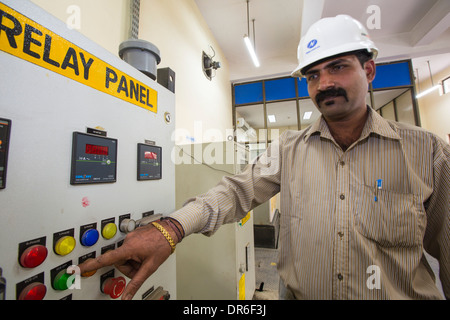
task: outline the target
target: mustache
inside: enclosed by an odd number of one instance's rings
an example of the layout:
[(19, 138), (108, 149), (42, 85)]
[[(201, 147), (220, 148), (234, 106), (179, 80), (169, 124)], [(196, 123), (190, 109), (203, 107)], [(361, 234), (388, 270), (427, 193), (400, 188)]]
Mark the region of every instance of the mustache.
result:
[(333, 97), (342, 96), (348, 101), (347, 93), (346, 93), (345, 89), (341, 88), (332, 88), (327, 90), (319, 92), (316, 96), (315, 99), (316, 103), (318, 104), (324, 100), (329, 97)]

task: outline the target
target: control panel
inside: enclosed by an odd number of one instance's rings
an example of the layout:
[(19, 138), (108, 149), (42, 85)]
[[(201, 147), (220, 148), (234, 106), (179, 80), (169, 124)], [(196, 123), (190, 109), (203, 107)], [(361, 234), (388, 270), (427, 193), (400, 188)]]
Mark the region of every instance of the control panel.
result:
[[(171, 138), (174, 127), (175, 97), (173, 93), (114, 55), (105, 50), (30, 2), (3, 0), (0, 4), (0, 23), (3, 29), (0, 33), (0, 171), (0, 243), (0, 298), (10, 300), (100, 300), (119, 299), (129, 279), (113, 266), (80, 275), (77, 265), (120, 246), (128, 233), (175, 210), (175, 169), (170, 157), (173, 146)], [(176, 276), (175, 255), (173, 255), (143, 284), (134, 299), (176, 298)], [(7, 34), (17, 27), (13, 33), (16, 41), (28, 37), (28, 50), (25, 44), (11, 48)], [(131, 97), (118, 90), (132, 85), (138, 89), (139, 98)], [(117, 86), (110, 92), (101, 86)], [(173, 121), (166, 121), (166, 115), (170, 115)], [(141, 100), (145, 102), (144, 107), (139, 106)]]

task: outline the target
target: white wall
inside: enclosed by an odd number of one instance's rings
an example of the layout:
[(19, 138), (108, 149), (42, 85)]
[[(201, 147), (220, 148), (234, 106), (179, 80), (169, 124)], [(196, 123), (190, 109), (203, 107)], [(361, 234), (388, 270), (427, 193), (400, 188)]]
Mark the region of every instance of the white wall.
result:
[[(447, 142), (449, 142), (448, 137), (450, 133), (450, 93), (440, 96), (437, 90), (417, 100), (418, 101), (422, 127), (436, 134)], [(443, 79), (450, 75), (450, 68), (448, 68), (443, 71), (433, 76), (433, 79), (436, 84)], [(420, 89), (424, 90), (431, 87), (431, 80), (420, 82)]]
[[(228, 63), (224, 57), (220, 48), (199, 11), (194, 0), (141, 0), (141, 4), (139, 38), (150, 42), (157, 46), (160, 51), (162, 60), (158, 68), (168, 67), (175, 71), (176, 111), (177, 144), (196, 143), (215, 141), (226, 139), (225, 131), (232, 128), (232, 102)], [(84, 35), (114, 54), (117, 55), (119, 44), (128, 38), (130, 26), (130, 0), (31, 0), (36, 4), (64, 22), (73, 22), (74, 13), (67, 10), (74, 5), (79, 7), (80, 32)], [(222, 67), (218, 69), (214, 78), (210, 82), (204, 75), (202, 69), (202, 51), (212, 55), (211, 45), (217, 53), (213, 60), (221, 62)]]
[[(231, 88), (229, 77), (228, 64), (223, 55), (220, 48), (209, 29), (194, 1), (190, 0), (141, 0), (140, 37), (154, 43), (161, 51), (162, 61), (159, 67), (168, 66), (176, 72), (176, 107), (177, 129), (187, 130), (185, 135), (182, 131), (179, 138), (185, 138), (186, 134), (194, 138), (196, 143), (212, 141), (207, 136), (207, 131), (216, 130), (225, 138), (225, 130), (232, 127), (232, 107)], [(204, 75), (202, 69), (202, 51), (212, 55), (211, 45), (216, 53), (214, 60), (222, 62), (222, 67), (218, 69), (214, 78), (210, 82)], [(176, 143), (181, 144), (190, 143), (177, 138)]]

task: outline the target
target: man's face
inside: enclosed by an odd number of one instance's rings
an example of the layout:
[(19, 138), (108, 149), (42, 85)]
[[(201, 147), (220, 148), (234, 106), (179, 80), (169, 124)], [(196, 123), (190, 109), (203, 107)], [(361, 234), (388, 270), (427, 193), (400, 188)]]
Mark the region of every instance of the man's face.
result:
[(348, 55), (330, 59), (310, 68), (305, 74), (307, 81), (309, 94), (318, 109), (327, 121), (339, 121), (349, 119), (355, 112), (361, 108), (366, 108), (366, 96), (368, 89), (368, 84), (374, 79), (375, 73), (375, 65), (372, 59), (365, 63), (363, 68), (355, 55)]

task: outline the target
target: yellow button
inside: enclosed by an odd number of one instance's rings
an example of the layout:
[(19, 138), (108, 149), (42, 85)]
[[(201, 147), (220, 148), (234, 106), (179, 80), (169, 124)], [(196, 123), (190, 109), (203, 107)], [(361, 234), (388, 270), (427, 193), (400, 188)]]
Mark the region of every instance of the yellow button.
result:
[(72, 252), (76, 245), (76, 242), (74, 237), (70, 236), (65, 236), (57, 240), (56, 244), (54, 249), (57, 254), (60, 255), (64, 256)]
[(113, 224), (112, 222), (107, 224), (106, 224), (102, 230), (102, 236), (106, 239), (110, 239), (114, 237), (117, 231), (117, 227), (114, 222)]

